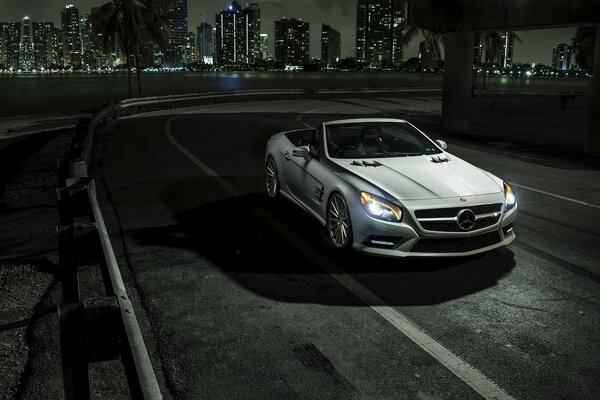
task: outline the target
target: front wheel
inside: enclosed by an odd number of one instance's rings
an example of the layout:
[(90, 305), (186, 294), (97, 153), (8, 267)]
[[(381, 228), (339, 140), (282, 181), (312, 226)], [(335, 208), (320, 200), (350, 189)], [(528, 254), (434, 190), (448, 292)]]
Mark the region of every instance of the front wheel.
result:
[(278, 196), (280, 187), (276, 163), (273, 157), (269, 156), (266, 162), (265, 167), (266, 183), (267, 193), (270, 198), (275, 198)]
[(347, 204), (341, 194), (334, 192), (331, 196), (328, 202), (327, 209), (327, 221), (326, 226), (331, 243), (336, 249), (346, 249), (351, 246), (353, 241), (352, 234), (352, 229), (349, 211)]

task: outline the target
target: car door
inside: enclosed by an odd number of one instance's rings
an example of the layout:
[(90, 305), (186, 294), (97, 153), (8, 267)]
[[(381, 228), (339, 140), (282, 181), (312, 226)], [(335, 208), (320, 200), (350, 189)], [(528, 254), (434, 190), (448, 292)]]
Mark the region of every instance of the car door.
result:
[(326, 188), (324, 187), (323, 183), (328, 172), (326, 165), (322, 162), (323, 157), (322, 150), (322, 129), (320, 128), (314, 132), (310, 145), (311, 155), (307, 158), (290, 156), (288, 164), (289, 168), (289, 179), (288, 186), (292, 195), (309, 209), (313, 211), (322, 217), (322, 204), (325, 199)]

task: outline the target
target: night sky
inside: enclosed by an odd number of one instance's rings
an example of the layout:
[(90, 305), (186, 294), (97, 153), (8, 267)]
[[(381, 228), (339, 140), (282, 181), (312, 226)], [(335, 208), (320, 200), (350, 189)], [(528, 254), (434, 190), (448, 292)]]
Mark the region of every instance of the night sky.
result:
[[(282, 17), (297, 17), (311, 23), (311, 55), (320, 58), (320, 28), (322, 22), (331, 25), (342, 34), (342, 57), (353, 56), (353, 48), (355, 44), (356, 0), (252, 0), (258, 3), (261, 9), (261, 31), (268, 34), (271, 47), (273, 47), (274, 26), (273, 21)], [(515, 43), (514, 61), (527, 63), (536, 62), (550, 64), (552, 48), (558, 42), (570, 43), (575, 28), (560, 29), (518, 32), (525, 44)], [(68, 3), (64, 0), (0, 0), (0, 21), (18, 21), (26, 15), (35, 21), (49, 21), (60, 22), (60, 10)], [(196, 31), (195, 27), (204, 20), (214, 26), (215, 14), (227, 7), (228, 2), (221, 0), (188, 0), (188, 10), (190, 31)], [(92, 6), (104, 4), (108, 0), (74, 0), (70, 3), (79, 7), (80, 11), (89, 12)], [(405, 51), (405, 60), (417, 54), (418, 38)], [(243, 6), (246, 1), (239, 1)]]

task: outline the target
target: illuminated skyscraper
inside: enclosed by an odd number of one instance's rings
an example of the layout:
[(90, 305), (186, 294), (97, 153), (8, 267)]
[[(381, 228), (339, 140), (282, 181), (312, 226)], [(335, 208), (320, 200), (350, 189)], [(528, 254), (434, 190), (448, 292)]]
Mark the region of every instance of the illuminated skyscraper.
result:
[(188, 33), (188, 15), (187, 0), (172, 0), (169, 7), (168, 14), (168, 19), (169, 41), (166, 51), (165, 58), (165, 65), (169, 67), (180, 67), (183, 65)]
[(82, 54), (94, 50), (92, 40), (93, 34), (91, 22), (87, 13), (82, 13), (80, 19), (80, 26), (81, 38)]
[(0, 70), (4, 70), (9, 68), (8, 61), (8, 35), (5, 29), (5, 23), (0, 23)]
[(404, 4), (404, 0), (358, 0), (357, 7), (357, 14), (356, 57), (358, 61), (365, 62), (371, 65), (379, 66), (383, 63), (397, 63), (401, 61), (403, 57), (402, 34), (403, 10)]
[(198, 55), (199, 61), (209, 64), (213, 63), (214, 52), (215, 50), (214, 44), (215, 40), (214, 29), (210, 24), (202, 22), (200, 26), (197, 27), (197, 35)]
[(189, 32), (186, 38), (186, 44), (184, 52), (184, 64), (190, 64), (194, 63), (198, 60), (197, 57), (197, 51), (196, 36), (193, 32)]
[(474, 66), (478, 66), (482, 61), (483, 51), (483, 46), (482, 42), (481, 35), (475, 35), (474, 43), (473, 64)]
[(247, 29), (247, 36), (246, 51), (248, 55), (248, 62), (253, 63), (261, 57), (260, 50), (260, 36), (261, 26), (260, 9), (257, 4), (254, 3), (249, 5), (243, 10), (243, 14), (245, 14)]
[(571, 46), (563, 43), (559, 43), (553, 48), (552, 57), (552, 68), (558, 70), (569, 70), (571, 63), (571, 54), (572, 50)]
[(260, 10), (257, 4), (251, 4), (243, 9), (239, 3), (234, 0), (227, 8), (216, 15), (216, 40), (215, 47), (217, 59), (217, 63), (220, 65), (242, 63), (254, 63), (256, 58), (260, 56)]
[(301, 65), (309, 61), (310, 57), (309, 45), (310, 41), (310, 23), (297, 19), (288, 19), (284, 18), (275, 22), (275, 59), (288, 65)]
[(64, 65), (63, 60), (63, 46), (62, 31), (53, 25), (55, 24), (51, 22), (43, 22), (42, 24), (44, 32), (44, 40), (45, 42), (44, 47), (43, 64), (45, 68), (56, 68)]
[(329, 65), (332, 65), (336, 63), (340, 57), (341, 36), (339, 32), (330, 26), (322, 23), (321, 38), (321, 61)]
[(35, 69), (34, 51), (33, 46), (33, 41), (32, 24), (30, 18), (26, 16), (22, 19), (21, 38), (19, 52), (19, 66), (21, 70), (26, 71), (30, 71)]
[(512, 67), (513, 61), (514, 36), (511, 32), (502, 32), (501, 38), (502, 44), (497, 62), (498, 65), (504, 68), (508, 68)]
[(0, 63), (4, 62), (7, 70), (8, 69), (18, 70), (20, 68), (19, 61), (21, 37), (21, 22), (8, 22), (4, 23), (0, 23), (0, 36), (4, 45), (4, 50), (0, 49), (3, 53), (0, 56)]
[(62, 10), (61, 19), (63, 38), (63, 62), (65, 67), (79, 68), (82, 64), (82, 47), (79, 12), (78, 8), (73, 5), (69, 4)]
[(260, 55), (260, 59), (264, 61), (267, 61), (271, 59), (271, 54), (269, 48), (268, 34), (262, 33), (261, 32), (259, 41)]

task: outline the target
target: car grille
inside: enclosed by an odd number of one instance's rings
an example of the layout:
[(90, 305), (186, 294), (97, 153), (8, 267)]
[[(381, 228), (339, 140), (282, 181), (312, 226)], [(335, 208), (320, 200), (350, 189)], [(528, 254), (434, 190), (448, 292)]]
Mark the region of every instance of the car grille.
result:
[(466, 209), (470, 209), (475, 215), (491, 213), (500, 211), (503, 203), (498, 203), (496, 204), (491, 204), (471, 206), (459, 207), (448, 208), (432, 209), (416, 210), (414, 215), (418, 218), (442, 218), (453, 217), (457, 215), (460, 210)]
[[(465, 209), (469, 209), (477, 216), (479, 216), (474, 225), (469, 231), (473, 231), (490, 227), (498, 223), (501, 217), (501, 213), (502, 203), (493, 204), (479, 205), (467, 207), (459, 207), (436, 209), (415, 210), (415, 215), (419, 223), (423, 229), (431, 231), (446, 232), (465, 232), (460, 228), (455, 220), (448, 221), (447, 218), (455, 218), (460, 211)], [(492, 214), (497, 212), (497, 216)], [(441, 220), (436, 220), (438, 218)]]
[[(424, 221), (420, 223), (423, 229), (431, 231), (452, 232), (466, 232), (459, 227), (457, 223), (453, 221), (449, 222), (445, 221)], [(477, 220), (474, 226), (470, 231), (474, 231), (495, 225), (500, 219), (500, 214), (499, 216)]]
[(418, 240), (416, 244), (412, 247), (411, 252), (416, 253), (459, 253), (468, 252), (494, 245), (495, 244), (500, 243), (501, 239), (498, 230), (480, 235), (462, 238), (423, 238)]

